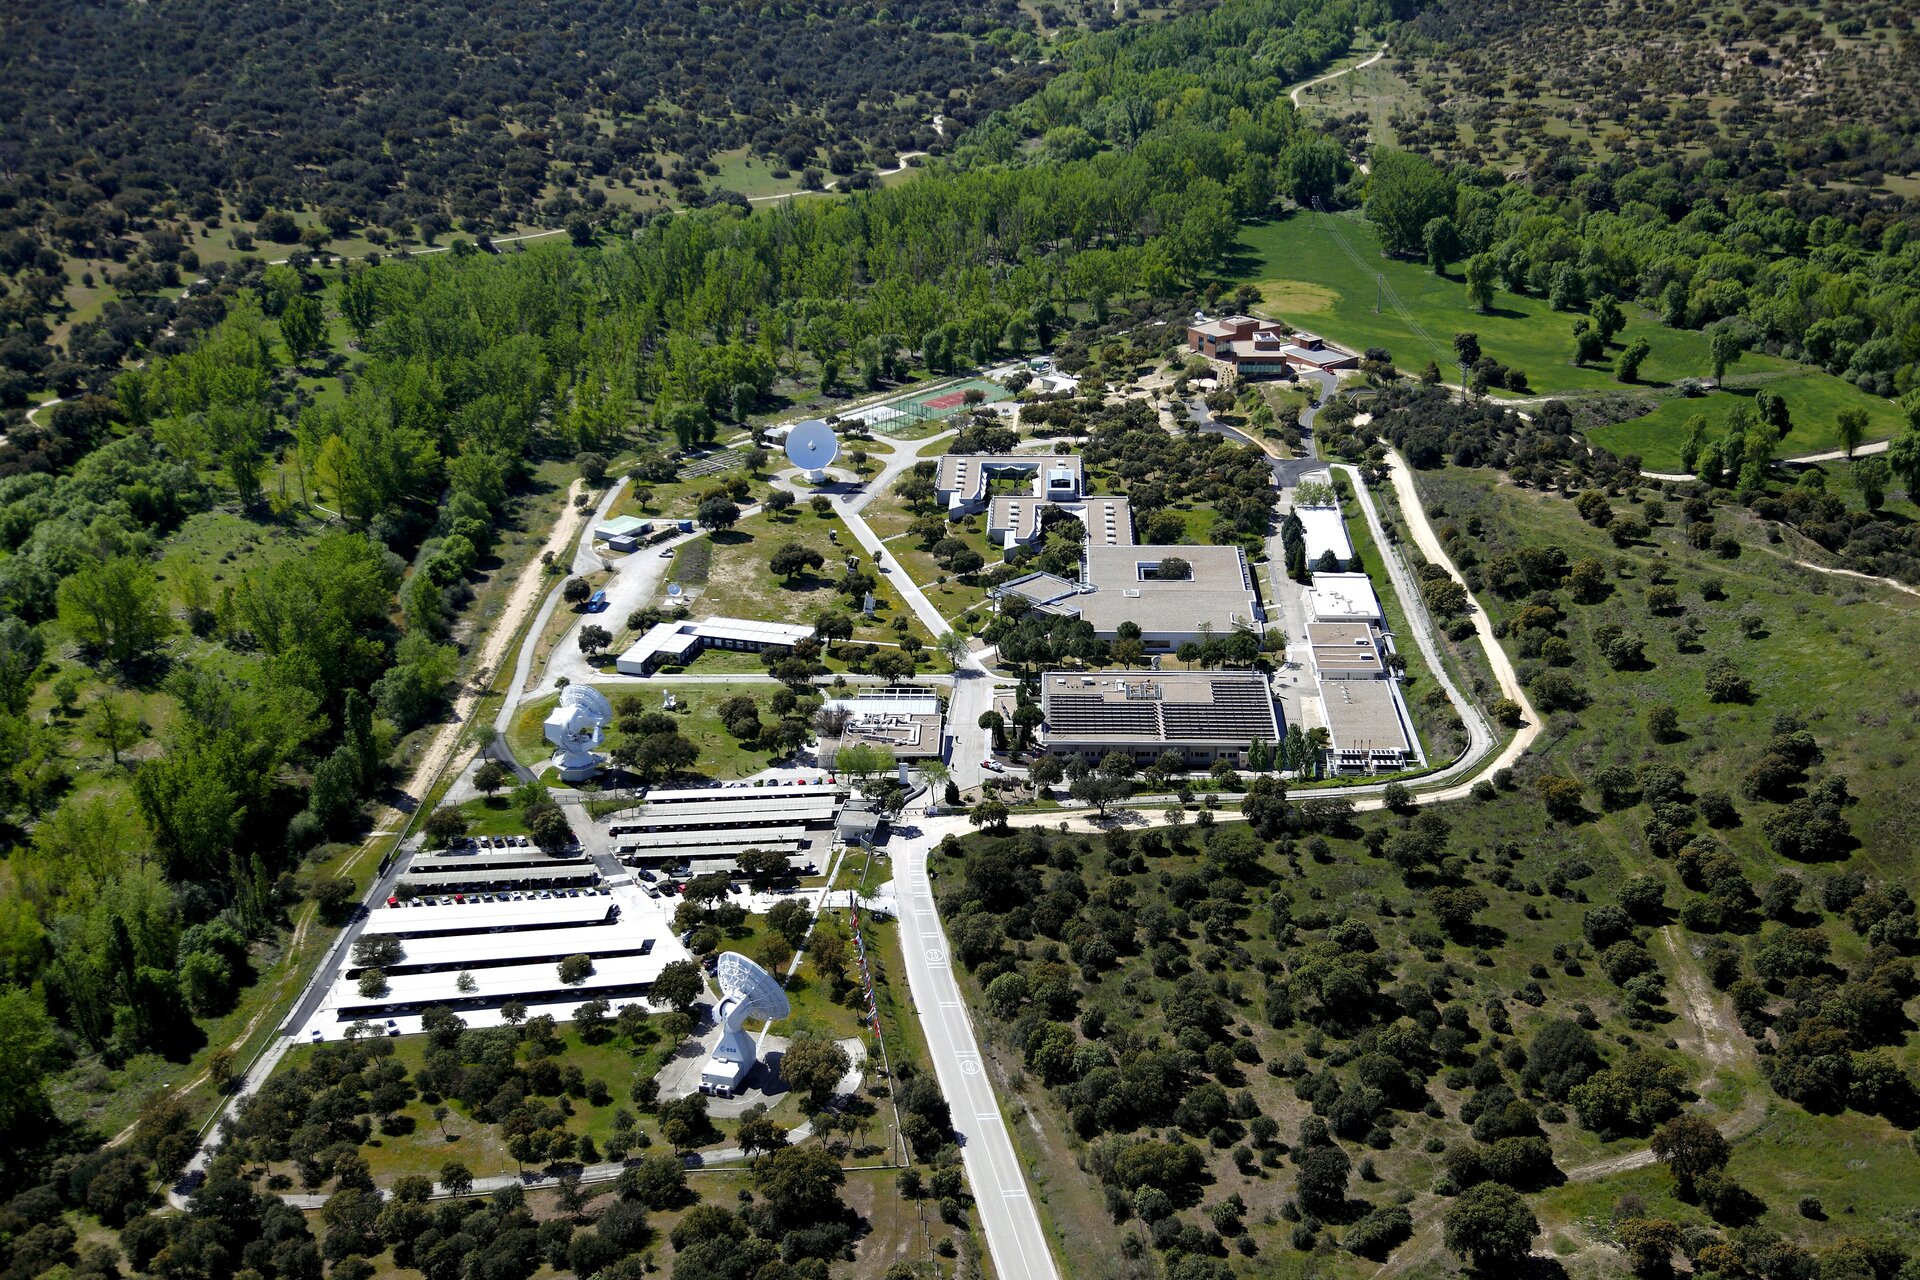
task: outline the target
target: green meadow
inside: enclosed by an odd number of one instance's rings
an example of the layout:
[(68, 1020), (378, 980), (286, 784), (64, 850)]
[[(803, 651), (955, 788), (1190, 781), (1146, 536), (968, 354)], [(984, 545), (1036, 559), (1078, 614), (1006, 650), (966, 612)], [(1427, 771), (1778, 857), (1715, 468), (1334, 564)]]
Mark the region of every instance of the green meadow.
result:
[[(1665, 386), (1683, 378), (1711, 376), (1707, 337), (1701, 332), (1666, 328), (1640, 307), (1626, 306), (1628, 322), (1610, 349), (1607, 364), (1577, 367), (1571, 363), (1573, 314), (1553, 312), (1544, 298), (1496, 291), (1491, 311), (1480, 315), (1469, 305), (1459, 263), (1437, 276), (1425, 264), (1383, 257), (1373, 228), (1358, 215), (1301, 214), (1244, 227), (1230, 269), (1234, 281), (1254, 284), (1263, 294), (1258, 310), (1356, 350), (1377, 346), (1389, 350), (1402, 371), (1416, 372), (1432, 359), (1450, 381), (1459, 376), (1451, 341), (1456, 331), (1476, 332), (1485, 355), (1526, 372), (1533, 394), (1557, 394)], [(1612, 356), (1639, 335), (1652, 346), (1638, 384), (1621, 384), (1613, 377)], [(1772, 357), (1748, 355), (1739, 366), (1740, 373), (1785, 371), (1800, 367)], [(1404, 317), (1383, 294), (1378, 276), (1405, 308)]]

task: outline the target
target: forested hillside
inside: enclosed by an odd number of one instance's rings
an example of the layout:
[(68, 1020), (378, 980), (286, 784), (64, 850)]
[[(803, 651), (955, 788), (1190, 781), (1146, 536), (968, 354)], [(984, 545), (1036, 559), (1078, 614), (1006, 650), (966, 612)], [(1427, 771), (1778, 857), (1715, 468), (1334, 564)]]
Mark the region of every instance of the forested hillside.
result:
[[(57, 5), (8, 9), (1, 101), (17, 128), (0, 145), (0, 399), (76, 393), (0, 444), (0, 1188), (9, 1274), (114, 1273), (73, 1238), (139, 1217), (236, 1063), (370, 870), (369, 813), (471, 666), (491, 595), (536, 553), (576, 476), (591, 491), (612, 471), (679, 486), (681, 452), (794, 405), (1026, 352), (1081, 324), (1071, 363), (1123, 380), (1128, 325), (1229, 294), (1242, 225), (1314, 204), (1366, 211), (1387, 251), (1460, 276), (1463, 332), (1507, 291), (1566, 314), (1565, 357), (1639, 377), (1620, 317), (1700, 331), (1729, 370), (1750, 352), (1809, 363), (1920, 418), (1920, 213), (1894, 183), (1843, 191), (1796, 160), (1774, 181), (1761, 142), (1647, 137), (1509, 177), (1409, 131), (1389, 150), (1352, 118), (1317, 129), (1289, 105), (1288, 85), (1369, 48), (1420, 7), (1377, 0), (1233, 0), (1055, 42), (1088, 8), (947, 5), (386, 10)], [(1335, 811), (1273, 809), (1258, 840), (1092, 847), (1037, 841), (952, 903), (998, 910), (1011, 885), (1039, 889), (1070, 960), (1141, 960), (1124, 1015), (1052, 954), (983, 945), (976, 963), (1045, 974), (996, 1008), (1085, 1137), (1131, 1132), (1152, 1110), (1108, 1114), (1066, 1085), (1113, 1070), (1100, 1044), (1200, 1099), (1173, 1122), (1218, 1148), (1200, 1159), (1225, 1179), (1288, 1154), (1225, 1087), (1248, 1067), (1224, 1029), (1260, 998), (1269, 1076), (1329, 1121), (1300, 1129), (1301, 1165), (1348, 1168), (1321, 1148), (1374, 1143), (1392, 1173), (1422, 1140), (1521, 1144), (1447, 1171), (1450, 1189), (1548, 1175), (1522, 1095), (1538, 1037), (1499, 1039), (1550, 1006), (1559, 1061), (1596, 1076), (1594, 1124), (1567, 1120), (1572, 1084), (1537, 1116), (1573, 1153), (1665, 1120), (1618, 1100), (1651, 1061), (1661, 1108), (1679, 1103), (1678, 953), (1645, 944), (1667, 929), (1729, 986), (1780, 1113), (1824, 1144), (1869, 1132), (1878, 1177), (1909, 1096), (1913, 1046), (1896, 999), (1911, 990), (1903, 810), (1906, 745), (1888, 739), (1884, 774), (1864, 746), (1897, 720), (1902, 624), (1850, 623), (1847, 702), (1820, 702), (1806, 655), (1843, 642), (1759, 557), (1837, 551), (1878, 573), (1916, 572), (1915, 520), (1887, 485), (1920, 486), (1920, 437), (1910, 428), (1883, 457), (1788, 479), (1768, 463), (1786, 427), (1761, 405), (1689, 431), (1705, 482), (1653, 497), (1626, 461), (1586, 450), (1563, 403), (1523, 420), (1398, 380), (1369, 432), (1337, 405), (1316, 429), (1374, 473), (1385, 437), (1426, 469), (1463, 468), (1428, 490), (1461, 514), (1448, 540), (1497, 539), (1501, 562), (1478, 571), (1542, 695), (1642, 688), (1694, 715), (1674, 741), (1613, 702), (1551, 705), (1551, 766), (1598, 810), (1487, 786), (1482, 819), (1409, 813), (1352, 827)], [(1186, 1276), (1218, 1276), (1228, 1238), (1379, 1253), (1413, 1225), (1383, 1188), (1367, 1232), (1326, 1231), (1346, 1197), (1236, 1233), (1254, 1190), (1204, 1230), (1138, 1190), (1156, 1171), (1108, 1147), (1094, 1169)], [(121, 1242), (141, 1269), (225, 1233), (261, 1276), (318, 1274), (306, 1224), (234, 1184), (232, 1223), (217, 1203)], [(1760, 1158), (1764, 1236), (1684, 1210), (1687, 1246), (1724, 1275), (1765, 1275), (1775, 1236), (1833, 1245), (1815, 1205), (1790, 1218), (1783, 1138)], [(1263, 982), (1166, 1006), (1181, 1062), (1126, 1042), (1151, 981), (1191, 977), (1173, 939), (1203, 931), (1198, 972), (1240, 962), (1253, 918)], [(842, 195), (767, 206), (711, 197), (737, 159), (838, 174)], [(1412, 968), (1390, 999), (1343, 998), (1377, 932)], [(1266, 864), (1364, 868), (1327, 886), (1341, 908), (1271, 892)], [(1588, 938), (1567, 903), (1617, 892), (1610, 869), (1657, 878), (1679, 907), (1642, 887)], [(427, 239), (453, 240), (439, 257), (340, 264), (311, 251)], [(942, 150), (912, 182), (873, 190), (858, 175), (906, 148)], [(482, 238), (534, 220), (571, 222), (574, 242), (523, 248)], [(1595, 567), (1512, 568), (1542, 534)], [(1508, 365), (1456, 343), (1475, 394), (1498, 390)], [(1756, 702), (1707, 694), (1723, 646)], [(1903, 125), (1890, 117), (1849, 156), (1894, 158)], [(1515, 950), (1555, 910), (1554, 965)], [(1155, 902), (1141, 939), (1114, 923), (1134, 892)], [(1239, 503), (1221, 532), (1252, 539), (1264, 508)], [(1369, 380), (1427, 359), (1369, 351)], [(1730, 742), (1755, 781), (1703, 758)], [(1482, 907), (1461, 863), (1493, 862)], [(532, 1230), (504, 1203), (483, 1233)], [(1604, 1023), (1634, 1054), (1572, 1034)], [(1177, 874), (1147, 875), (1145, 857), (1187, 857)], [(1347, 908), (1405, 922), (1348, 929)]]
[(1020, 97), (1045, 76), (1033, 23), (1011, 0), (985, 5), (913, 0), (880, 11), (832, 0), (794, 5), (663, 3), (628, 7), (572, 2), (539, 6), (205, 4), (160, 6), (105, 1), (11, 5), (0, 16), (0, 117), (12, 123), (0, 154), (0, 405), (16, 409), (35, 393), (93, 386), (166, 325), (170, 293), (205, 267), (243, 256), (433, 244), (447, 231), (500, 235), (527, 226), (585, 228), (618, 210), (699, 203), (751, 179), (781, 191), (831, 180), (855, 185), (908, 150), (933, 150), (982, 112)]
[(1417, 96), (1406, 99), (1391, 123), (1401, 143), (1449, 159), (1523, 169), (1535, 181), (1566, 184), (1585, 162), (1625, 155), (1719, 160), (1743, 191), (1787, 191), (1803, 215), (1864, 208), (1886, 177), (1902, 180), (1919, 167), (1913, 102), (1902, 90), (1919, 67), (1910, 11), (1897, 4), (1831, 2), (1805, 6), (1526, 2), (1439, 3), (1401, 31), (1394, 46)]
[[(275, 993), (254, 985), (356, 890), (354, 850), (396, 742), (442, 713), (479, 603), (528, 549), (525, 526), (553, 512), (576, 455), (590, 484), (616, 455), (643, 476), (676, 474), (673, 453), (765, 411), (779, 387), (869, 385), (983, 362), (1121, 302), (1180, 295), (1219, 269), (1241, 211), (1271, 202), (1265, 175), (1300, 132), (1281, 95), (1254, 125), (1223, 100), (1210, 118), (1235, 127), (1228, 140), (1187, 120), (1122, 149), (1042, 165), (945, 167), (898, 187), (744, 213), (733, 205), (662, 217), (602, 247), (550, 246), (326, 269), (313, 260), (232, 270), (180, 313), (182, 350), (119, 375), (112, 392), (59, 405), (0, 445), (0, 597), (6, 608), (5, 817), (9, 825), (6, 1000), (8, 1180), (21, 1186), (63, 1150), (86, 1150), (139, 1113), (152, 1081), (218, 1087), (235, 1063), (221, 1052)], [(176, 1101), (154, 1109), (114, 1170), (134, 1198), (179, 1166), (196, 1112)], [(95, 1167), (59, 1194), (83, 1203)]]

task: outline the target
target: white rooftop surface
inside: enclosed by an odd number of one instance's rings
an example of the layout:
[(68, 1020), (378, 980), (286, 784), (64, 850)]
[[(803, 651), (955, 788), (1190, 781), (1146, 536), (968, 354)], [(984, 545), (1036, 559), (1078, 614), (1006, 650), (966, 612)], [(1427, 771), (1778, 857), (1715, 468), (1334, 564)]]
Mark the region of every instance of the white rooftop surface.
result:
[(784, 623), (716, 616), (708, 618), (696, 624), (698, 635), (708, 639), (730, 639), (771, 644), (793, 644), (813, 636), (815, 630), (809, 625)]
[(1353, 551), (1338, 507), (1296, 507), (1295, 512), (1303, 526), (1307, 561), (1309, 568), (1326, 552), (1330, 551), (1344, 564), (1352, 559)]
[(1314, 573), (1305, 596), (1310, 618), (1315, 620), (1334, 621), (1378, 619), (1382, 617), (1381, 606), (1370, 579), (1365, 573)]
[(588, 861), (583, 853), (548, 854), (535, 846), (515, 849), (431, 850), (416, 858), (409, 866), (409, 871), (465, 869), (469, 868), (573, 866)]
[(641, 833), (630, 836), (616, 837), (618, 850), (625, 851), (655, 849), (681, 849), (734, 844), (750, 839), (764, 849), (782, 843), (803, 843), (809, 834), (803, 826), (756, 828), (751, 834), (731, 829), (716, 829), (697, 831), (673, 831)]
[(648, 804), (715, 801), (750, 798), (759, 799), (792, 794), (804, 796), (812, 793), (798, 786), (781, 787), (770, 785), (766, 787), (740, 787), (652, 788), (643, 793), (639, 799)]
[[(403, 941), (403, 958), (390, 968), (401, 969), (431, 965), (458, 965), (483, 959), (487, 961), (536, 960), (635, 948), (654, 935), (623, 920), (617, 923), (590, 927), (528, 931), (502, 934), (438, 936)], [(656, 937), (656, 949), (662, 944)]]
[(341, 1008), (368, 1005), (403, 1004), (426, 1000), (454, 1003), (471, 1000), (507, 1000), (528, 992), (579, 991), (585, 1000), (597, 989), (651, 981), (671, 958), (657, 943), (653, 953), (645, 956), (603, 957), (595, 961), (595, 972), (580, 983), (570, 986), (559, 981), (556, 960), (468, 970), (478, 989), (464, 994), (457, 988), (459, 970), (394, 975), (389, 980), (389, 992), (382, 997), (368, 998), (358, 995), (357, 980), (339, 979), (323, 1007)]
[(496, 931), (599, 922), (619, 897), (591, 897), (404, 907), (375, 907), (362, 932), (376, 934), (419, 932), (485, 934)]
[(716, 616), (701, 620), (670, 620), (655, 624), (616, 659), (616, 668), (625, 674), (642, 674), (643, 665), (654, 655), (662, 652), (682, 658), (691, 650), (709, 643), (731, 643), (764, 646), (790, 646), (814, 635), (812, 626)]
[(526, 885), (530, 886), (575, 885), (593, 882), (598, 873), (592, 863), (583, 861), (559, 866), (503, 867), (463, 869), (440, 869), (430, 866), (418, 868), (411, 867), (399, 877), (399, 883), (413, 886), (444, 885), (458, 892), (462, 886), (480, 889), (493, 885)]
[[(680, 899), (660, 900), (633, 883), (616, 883), (609, 898), (444, 907), (375, 910), (368, 926), (384, 917), (432, 916), (436, 913), (500, 920), (525, 907), (548, 908), (594, 904), (603, 913), (610, 902), (621, 906), (620, 918), (611, 925), (530, 932), (526, 934), (478, 933), (404, 941), (409, 963), (417, 963), (421, 948), (431, 945), (449, 949), (463, 943), (474, 958), (502, 955), (501, 946), (532, 945), (542, 932), (578, 938), (584, 944), (562, 953), (594, 955), (589, 939), (612, 944), (609, 949), (636, 949), (650, 937), (655, 942), (646, 957), (615, 957), (596, 962), (596, 974), (558, 999), (549, 994), (561, 988), (556, 971), (557, 961), (470, 970), (479, 988), (470, 995), (457, 991), (458, 968), (429, 974), (397, 974), (390, 978), (386, 1004), (441, 997), (450, 1003), (491, 997), (502, 1004), (518, 991), (539, 992), (547, 999), (527, 1002), (530, 1015), (547, 1013), (564, 1022), (579, 1004), (597, 997), (596, 990), (652, 980), (667, 963), (692, 957), (671, 929), (669, 911)], [(296, 1042), (307, 1042), (316, 1028), (329, 1041), (339, 1040), (355, 1017), (341, 1018), (339, 1008), (373, 1003), (358, 996), (357, 981), (337, 974), (325, 999), (307, 1023), (293, 1031)], [(470, 1026), (496, 1026), (504, 1023), (497, 1006), (454, 1010)], [(401, 1035), (421, 1032), (420, 1014), (391, 1015)], [(384, 1029), (388, 1014), (356, 1014)], [(612, 999), (615, 1009), (638, 999)]]
[(834, 710), (844, 710), (854, 717), (885, 715), (931, 716), (941, 714), (938, 695), (928, 694), (923, 696), (868, 698), (844, 698), (827, 700), (826, 705)]
[(797, 820), (829, 816), (839, 803), (839, 796), (831, 789), (822, 787), (816, 795), (806, 796), (784, 793), (764, 797), (752, 792), (740, 793), (754, 798), (735, 801), (681, 802), (641, 808), (636, 811), (622, 811), (609, 819), (609, 827), (666, 824), (684, 825), (695, 822), (723, 821), (729, 818), (761, 820), (789, 816)]

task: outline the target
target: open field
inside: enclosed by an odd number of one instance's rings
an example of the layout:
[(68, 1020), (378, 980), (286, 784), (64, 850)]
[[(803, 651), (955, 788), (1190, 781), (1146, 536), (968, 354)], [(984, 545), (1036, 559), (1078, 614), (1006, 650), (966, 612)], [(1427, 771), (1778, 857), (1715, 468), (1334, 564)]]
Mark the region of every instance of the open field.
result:
[[(812, 623), (831, 608), (850, 612), (855, 616), (854, 640), (898, 640), (892, 620), (905, 617), (926, 643), (932, 641), (883, 573), (874, 573), (875, 614), (869, 618), (860, 616), (858, 604), (833, 589), (850, 551), (866, 559), (845, 524), (836, 515), (817, 516), (804, 501), (778, 515), (763, 512), (747, 517), (732, 528), (711, 534), (713, 548), (704, 586), (694, 596), (691, 607), (698, 616), (714, 615)], [(790, 585), (770, 571), (773, 553), (788, 542), (796, 542), (820, 552), (825, 558), (823, 569), (796, 577)]]
[[(665, 694), (675, 694), (680, 734), (699, 748), (699, 757), (689, 773), (715, 780), (744, 778), (769, 766), (774, 756), (733, 739), (719, 719), (716, 709), (730, 697), (745, 695), (764, 702), (777, 686), (763, 683), (677, 685), (655, 680), (642, 687), (611, 684), (594, 686), (615, 703), (623, 696), (640, 696), (650, 711), (658, 709)], [(552, 750), (543, 737), (542, 722), (558, 700), (555, 694), (522, 703), (509, 730), (508, 743), (519, 761), (536, 769), (544, 765)]]
[[(1382, 257), (1373, 228), (1358, 216), (1304, 213), (1243, 228), (1231, 267), (1232, 279), (1256, 284), (1266, 301), (1255, 310), (1315, 332), (1357, 352), (1376, 345), (1390, 350), (1399, 368), (1415, 373), (1432, 359), (1449, 381), (1460, 374), (1450, 341), (1455, 331), (1477, 332), (1483, 352), (1499, 362), (1525, 370), (1536, 395), (1623, 388), (1612, 376), (1611, 355), (1635, 337), (1646, 336), (1653, 349), (1641, 372), (1644, 385), (1660, 386), (1681, 378), (1711, 376), (1707, 337), (1699, 332), (1668, 329), (1636, 307), (1627, 306), (1628, 324), (1616, 338), (1606, 366), (1578, 367), (1571, 364), (1573, 315), (1551, 311), (1545, 299), (1497, 290), (1491, 314), (1474, 313), (1457, 266), (1449, 276), (1435, 276), (1424, 264)], [(1376, 275), (1383, 276), (1425, 334), (1418, 333), (1386, 302), (1375, 312)], [(1742, 374), (1797, 368), (1773, 357), (1748, 355), (1737, 368)], [(1353, 250), (1353, 258), (1340, 248), (1341, 239)]]
[[(1860, 408), (1870, 416), (1866, 441), (1887, 439), (1896, 433), (1905, 421), (1895, 402), (1861, 391), (1851, 383), (1825, 372), (1811, 371), (1801, 374), (1770, 379), (1756, 385), (1731, 387), (1702, 397), (1677, 396), (1666, 399), (1644, 416), (1588, 433), (1591, 441), (1620, 455), (1639, 454), (1647, 471), (1680, 472), (1686, 420), (1698, 413), (1709, 422), (1709, 438), (1715, 438), (1732, 407), (1743, 403), (1750, 407), (1762, 389), (1784, 398), (1790, 409), (1791, 428), (1775, 448), (1780, 458), (1842, 449), (1834, 418), (1843, 408)], [(1730, 371), (1730, 379), (1745, 370), (1745, 360)]]

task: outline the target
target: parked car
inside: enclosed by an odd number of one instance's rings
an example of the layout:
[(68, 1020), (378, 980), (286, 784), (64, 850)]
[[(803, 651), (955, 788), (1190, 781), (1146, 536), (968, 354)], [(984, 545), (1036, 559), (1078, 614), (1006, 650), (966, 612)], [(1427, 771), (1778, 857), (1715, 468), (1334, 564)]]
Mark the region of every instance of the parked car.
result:
[(989, 759), (981, 761), (981, 767), (986, 770), (996, 773), (1002, 773), (1006, 772), (1005, 767), (997, 762)]
[(390, 1018), (386, 1022), (387, 1034), (392, 1037), (398, 1037), (401, 1033), (396, 1021)]
[(311, 1040), (314, 1044), (323, 1042), (324, 1038), (322, 1031), (318, 1029), (314, 1029), (311, 1033)]

